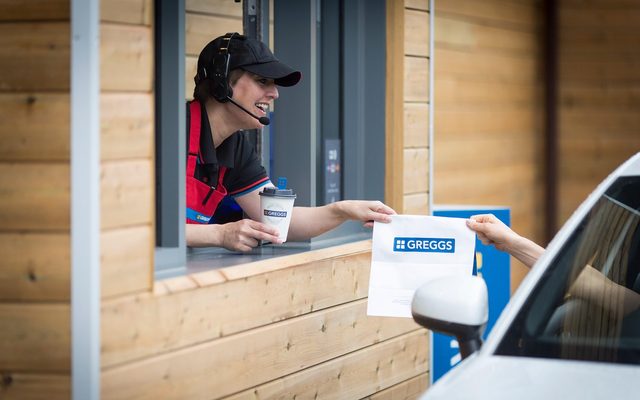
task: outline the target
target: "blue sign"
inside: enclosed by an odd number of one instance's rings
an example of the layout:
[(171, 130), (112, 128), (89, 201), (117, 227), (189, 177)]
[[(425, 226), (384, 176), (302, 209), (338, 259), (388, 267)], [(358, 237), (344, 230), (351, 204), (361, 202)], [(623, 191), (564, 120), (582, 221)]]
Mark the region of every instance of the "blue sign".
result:
[(394, 240), (394, 246), (393, 251), (398, 252), (430, 252), (453, 253), (455, 252), (455, 238), (428, 238), (406, 237), (396, 237)]
[[(497, 319), (509, 300), (510, 294), (510, 256), (506, 253), (498, 250), (492, 246), (483, 245), (481, 241), (476, 238), (476, 251), (473, 270), (474, 275), (482, 276), (488, 286), (489, 315), (486, 329), (484, 335), (484, 339), (489, 333)], [(453, 337), (438, 333), (432, 333), (431, 366), (431, 384), (436, 381), (461, 361), (461, 357), (457, 340)], [(462, 218), (466, 219), (473, 215), (482, 214), (493, 214), (505, 224), (510, 227), (510, 210), (506, 208), (469, 208), (455, 207), (447, 208), (443, 206), (434, 208), (433, 216)]]

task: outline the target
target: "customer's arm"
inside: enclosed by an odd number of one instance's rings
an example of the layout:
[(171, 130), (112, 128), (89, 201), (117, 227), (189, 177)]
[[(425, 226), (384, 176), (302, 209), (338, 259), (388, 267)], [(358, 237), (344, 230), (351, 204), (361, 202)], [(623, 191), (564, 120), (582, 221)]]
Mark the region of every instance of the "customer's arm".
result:
[(545, 249), (532, 241), (519, 235), (508, 227), (492, 214), (474, 215), (467, 222), (468, 227), (477, 233), (479, 239), (486, 245), (493, 245), (498, 249), (506, 252), (513, 256), (529, 267), (533, 265), (543, 253)]

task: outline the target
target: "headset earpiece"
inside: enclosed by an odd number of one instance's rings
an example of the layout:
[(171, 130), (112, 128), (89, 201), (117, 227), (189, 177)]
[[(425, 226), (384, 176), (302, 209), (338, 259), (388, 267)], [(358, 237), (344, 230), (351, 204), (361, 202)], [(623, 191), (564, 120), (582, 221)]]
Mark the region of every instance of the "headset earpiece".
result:
[(229, 98), (233, 95), (229, 82), (229, 68), (230, 60), (229, 47), (233, 38), (236, 34), (235, 32), (233, 33), (227, 33), (223, 38), (223, 44), (220, 48), (219, 53), (213, 58), (212, 69), (212, 94), (215, 99), (220, 102), (227, 102)]

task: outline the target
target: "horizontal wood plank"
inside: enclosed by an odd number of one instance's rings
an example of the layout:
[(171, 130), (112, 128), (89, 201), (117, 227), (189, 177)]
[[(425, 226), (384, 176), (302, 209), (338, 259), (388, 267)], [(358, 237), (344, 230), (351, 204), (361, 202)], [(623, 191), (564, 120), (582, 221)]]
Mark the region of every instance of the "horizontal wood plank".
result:
[(0, 385), (0, 395), (3, 400), (67, 400), (71, 398), (71, 379), (70, 375), (56, 374), (45, 375), (41, 374), (11, 373), (6, 372), (2, 374), (3, 381)]
[(101, 154), (102, 160), (109, 160), (143, 158), (152, 159), (154, 155), (154, 99), (151, 93), (102, 93), (101, 98), (101, 108), (100, 112), (101, 128)]
[(151, 225), (147, 225), (115, 230), (103, 231), (101, 235), (101, 297), (108, 297), (143, 291), (151, 291), (153, 282), (153, 262), (154, 236)]
[[(366, 297), (368, 288), (370, 252), (314, 262), (272, 272), (253, 275), (198, 289), (158, 295), (151, 293), (111, 300), (103, 303), (102, 310), (103, 366), (108, 366), (214, 339), (357, 299)], [(196, 287), (201, 280), (194, 275), (190, 287)]]
[(100, 30), (101, 39), (100, 58), (100, 67), (101, 91), (143, 92), (148, 93), (152, 91), (154, 76), (153, 65), (154, 55), (153, 34), (151, 26), (126, 25), (107, 23), (102, 23)]
[(401, 320), (366, 316), (366, 299), (335, 307), (224, 338), (112, 369), (103, 370), (101, 391), (103, 399), (129, 398), (134, 399), (179, 399), (208, 396), (223, 397), (321, 363), (342, 355), (415, 330), (419, 326), (409, 319)]
[(40, 23), (0, 23), (0, 91), (68, 91), (70, 86), (70, 26), (68, 22), (44, 22)]
[(314, 398), (329, 399), (359, 399), (383, 389), (389, 388), (407, 379), (426, 372), (429, 366), (428, 350), (429, 346), (429, 338), (426, 330), (419, 330), (414, 332), (368, 347), (257, 387), (227, 398), (226, 400), (283, 399), (310, 399)]
[(69, 161), (70, 149), (70, 99), (68, 94), (42, 93), (0, 93), (0, 121), (4, 121), (0, 125), (0, 161)]
[(434, 120), (434, 128), (438, 135), (436, 135), (436, 142), (441, 138), (460, 140), (475, 140), (482, 139), (487, 140), (510, 139), (518, 136), (531, 137), (539, 137), (543, 122), (542, 115), (534, 111), (542, 111), (536, 104), (530, 107), (504, 108), (499, 112), (492, 112), (491, 108), (479, 105), (475, 107), (453, 108), (449, 109), (444, 107), (437, 108)]
[[(194, 12), (199, 13), (233, 17), (238, 18), (242, 18), (242, 3), (233, 2), (225, 0), (185, 0), (185, 8), (188, 13)], [(241, 33), (241, 30), (237, 31)]]
[(70, 20), (70, 0), (32, 0), (28, 1), (20, 0), (0, 0), (0, 21), (45, 21)]
[(450, 78), (490, 82), (496, 84), (508, 83), (527, 84), (540, 84), (542, 78), (541, 73), (541, 60), (533, 55), (515, 57), (509, 54), (495, 53), (487, 53), (483, 51), (461, 51), (456, 49), (444, 48), (436, 43), (434, 73), (436, 77)]
[(425, 103), (429, 101), (429, 97), (428, 93), (429, 89), (429, 59), (420, 57), (405, 56), (404, 61), (404, 101), (421, 102)]
[(405, 39), (404, 47), (406, 55), (420, 56), (425, 57), (429, 57), (429, 22), (430, 14), (427, 12), (409, 9), (405, 9), (404, 18), (405, 16), (404, 27), (405, 31), (404, 35)]
[(68, 231), (70, 224), (70, 169), (68, 164), (58, 163), (27, 164), (21, 163), (0, 163), (0, 190), (3, 194), (0, 198), (0, 231), (32, 230), (37, 231)]
[(153, 19), (153, 0), (100, 0), (100, 17), (101, 21), (106, 22), (124, 23), (150, 26)]
[(55, 233), (48, 234), (32, 233), (0, 233), (0, 284), (0, 301), (68, 301), (70, 297), (70, 241), (69, 234)]
[(154, 184), (152, 160), (128, 160), (122, 161), (102, 162), (100, 190), (101, 198), (101, 229), (110, 229), (136, 225), (151, 225), (153, 216), (155, 190)]
[(428, 215), (429, 211), (428, 206), (429, 196), (428, 191), (424, 193), (409, 194), (404, 196), (404, 208), (403, 213), (407, 214), (416, 215)]
[(437, 107), (449, 109), (466, 109), (484, 106), (498, 107), (502, 110), (506, 108), (510, 109), (514, 108), (525, 109), (542, 109), (543, 88), (541, 82), (521, 83), (502, 82), (498, 84), (494, 82), (474, 79), (466, 79), (459, 77), (437, 75), (434, 84), (437, 97)]
[(446, 1), (437, 1), (435, 5), (435, 13), (436, 17), (454, 15), (469, 19), (486, 22), (488, 24), (499, 25), (503, 25), (524, 30), (531, 29), (540, 23), (538, 18), (539, 9), (536, 3), (531, 1), (519, 2), (496, 0), (486, 0), (482, 1), (468, 0), (448, 0)]
[(417, 400), (428, 389), (429, 383), (429, 373), (424, 373), (381, 391), (363, 400)]
[(421, 10), (428, 11), (429, 9), (429, 0), (404, 0), (404, 6), (407, 8)]
[(225, 34), (228, 32), (242, 32), (242, 18), (194, 14), (188, 13), (185, 20), (186, 28), (185, 51), (186, 55), (197, 57), (206, 44), (217, 37)]
[(404, 144), (405, 148), (428, 147), (429, 143), (429, 105), (424, 103), (404, 103)]
[[(1, 93), (0, 98), (0, 120), (6, 122), (0, 126), (0, 161), (68, 161), (70, 154), (70, 99), (68, 94), (46, 93)], [(143, 93), (105, 93), (100, 96), (101, 100), (101, 151), (103, 160), (130, 158), (151, 158), (153, 153), (153, 132), (154, 126), (153, 95)]]
[(0, 303), (0, 367), (1, 371), (59, 372), (68, 372), (70, 368), (71, 351), (70, 342), (70, 309), (69, 304), (36, 304)]
[(427, 149), (405, 149), (404, 154), (404, 194), (424, 192), (428, 191), (429, 175), (429, 155)]
[(447, 16), (440, 16), (435, 27), (435, 36), (438, 46), (447, 47), (461, 51), (480, 51), (490, 53), (501, 53), (507, 55), (519, 56), (531, 54), (540, 46), (539, 33), (529, 30), (510, 29), (506, 27), (488, 25), (484, 22), (473, 21)]

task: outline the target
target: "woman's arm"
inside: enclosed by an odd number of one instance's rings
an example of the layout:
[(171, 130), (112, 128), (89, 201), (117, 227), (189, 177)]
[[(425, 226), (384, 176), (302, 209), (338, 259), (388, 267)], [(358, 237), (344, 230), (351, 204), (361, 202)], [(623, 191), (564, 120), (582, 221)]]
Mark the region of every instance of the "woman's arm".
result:
[(394, 210), (379, 201), (367, 201), (345, 200), (318, 207), (294, 207), (289, 233), (290, 240), (303, 240), (317, 236), (330, 230), (335, 228), (347, 220), (354, 220), (361, 221), (367, 227), (372, 227), (374, 221), (386, 223), (391, 221), (390, 215), (396, 214)]
[(519, 235), (508, 227), (492, 214), (474, 215), (467, 222), (468, 227), (477, 233), (479, 239), (486, 245), (493, 245), (498, 249), (506, 252), (515, 257), (528, 267), (531, 267), (543, 253), (545, 249), (532, 241)]
[(187, 224), (185, 231), (187, 246), (192, 247), (223, 247), (229, 250), (236, 251), (249, 251), (258, 245), (260, 240), (269, 241), (275, 243), (282, 243), (278, 236), (277, 229), (249, 219), (244, 219), (239, 221), (225, 224)]

